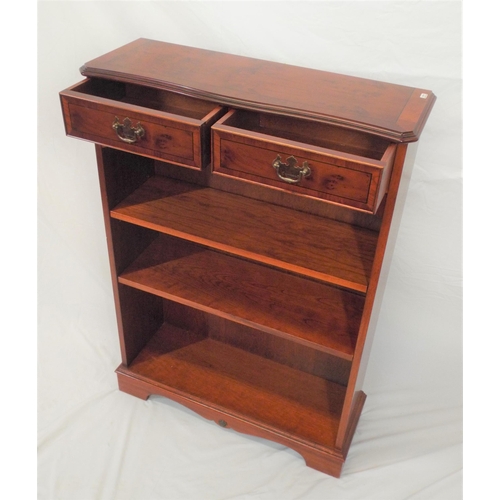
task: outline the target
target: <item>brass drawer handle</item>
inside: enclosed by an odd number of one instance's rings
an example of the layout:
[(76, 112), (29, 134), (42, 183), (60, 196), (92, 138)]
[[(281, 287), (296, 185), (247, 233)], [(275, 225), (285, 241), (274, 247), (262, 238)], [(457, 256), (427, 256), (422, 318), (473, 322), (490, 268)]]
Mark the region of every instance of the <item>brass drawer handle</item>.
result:
[(300, 182), (302, 178), (307, 177), (311, 175), (311, 170), (309, 166), (307, 161), (304, 161), (302, 167), (297, 166), (297, 161), (295, 157), (291, 156), (287, 158), (286, 163), (282, 163), (280, 155), (278, 154), (272, 165), (276, 171), (279, 178), (285, 182), (292, 184), (296, 184)]
[(116, 132), (117, 136), (123, 141), (129, 144), (135, 143), (141, 139), (145, 134), (145, 130), (138, 121), (136, 127), (132, 127), (132, 122), (128, 117), (124, 119), (122, 124), (120, 124), (118, 117), (115, 117), (112, 127)]

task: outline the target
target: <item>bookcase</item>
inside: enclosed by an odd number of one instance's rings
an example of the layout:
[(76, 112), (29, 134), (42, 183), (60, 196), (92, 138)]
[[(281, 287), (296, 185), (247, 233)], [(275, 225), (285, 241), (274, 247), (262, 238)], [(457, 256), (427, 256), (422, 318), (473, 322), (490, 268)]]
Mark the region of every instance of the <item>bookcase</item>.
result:
[(339, 477), (366, 397), (362, 386), (380, 303), (418, 140), (436, 98), (431, 91), (144, 39), (139, 39), (85, 64), (81, 69), (84, 80), (60, 93), (66, 134), (95, 144), (123, 364), (116, 369), (119, 389), (142, 399), (156, 394), (175, 400), (221, 426), (281, 443), (299, 452), (309, 467)]

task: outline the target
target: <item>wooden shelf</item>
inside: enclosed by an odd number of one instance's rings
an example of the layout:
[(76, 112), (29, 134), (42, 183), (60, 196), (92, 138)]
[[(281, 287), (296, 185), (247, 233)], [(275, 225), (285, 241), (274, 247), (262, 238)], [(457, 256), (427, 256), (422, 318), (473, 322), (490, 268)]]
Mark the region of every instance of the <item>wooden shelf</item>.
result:
[(371, 230), (320, 217), (237, 195), (154, 175), (111, 211), (111, 217), (155, 230), (252, 260), (304, 275), (366, 294), (378, 234)]
[(352, 360), (364, 302), (364, 298), (360, 295), (291, 274), (285, 274), (270, 267), (262, 266), (171, 237), (160, 235), (119, 277), (120, 283), (262, 330), (266, 332), (287, 338), (348, 360)]
[(147, 382), (159, 388), (235, 416), (241, 416), (257, 425), (273, 429), (277, 433), (330, 449), (334, 447), (346, 387), (288, 367), (223, 343), (172, 326), (165, 323), (128, 367), (120, 366), (118, 372)]

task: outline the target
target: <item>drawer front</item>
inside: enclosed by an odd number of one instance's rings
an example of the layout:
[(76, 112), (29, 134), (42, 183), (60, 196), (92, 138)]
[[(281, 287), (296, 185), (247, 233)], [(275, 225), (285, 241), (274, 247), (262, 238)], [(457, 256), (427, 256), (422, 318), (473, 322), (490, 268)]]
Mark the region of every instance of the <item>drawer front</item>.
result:
[[(206, 121), (176, 115), (131, 104), (116, 102), (110, 99), (83, 94), (70, 89), (61, 93), (61, 99), (67, 135), (76, 137), (112, 147), (198, 169), (203, 167), (210, 162), (210, 144), (209, 125)], [(211, 118), (216, 117), (221, 108), (216, 107)]]
[(220, 164), (216, 166), (214, 170), (244, 177), (253, 178), (267, 184), (294, 190), (320, 197), (340, 198), (346, 202), (353, 202), (367, 205), (371, 189), (374, 185), (372, 173), (340, 166), (324, 161), (316, 161), (304, 151), (299, 151), (284, 147), (262, 147), (252, 146), (231, 140), (221, 139), (220, 144)]
[(353, 155), (331, 152), (323, 148), (308, 147), (289, 140), (283, 140), (247, 131), (243, 134), (232, 127), (215, 125), (212, 129), (213, 139), (213, 172), (240, 178), (281, 189), (330, 201), (369, 212), (375, 212), (384, 194), (395, 149), (392, 145), (382, 161), (367, 159), (354, 160)]

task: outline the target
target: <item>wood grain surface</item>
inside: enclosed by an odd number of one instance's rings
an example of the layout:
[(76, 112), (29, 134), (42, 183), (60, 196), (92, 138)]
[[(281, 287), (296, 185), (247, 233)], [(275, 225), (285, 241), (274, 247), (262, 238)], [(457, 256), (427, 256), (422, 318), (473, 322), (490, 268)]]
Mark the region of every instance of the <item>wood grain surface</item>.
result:
[(310, 442), (333, 449), (345, 390), (342, 386), (288, 367), (211, 339), (204, 338), (192, 333), (164, 324), (128, 369), (135, 374), (148, 379), (161, 386), (166, 386), (212, 406), (222, 408), (245, 417), (274, 427), (285, 433), (292, 434)]
[(251, 109), (339, 124), (351, 129), (362, 130), (400, 142), (411, 142), (418, 139), (435, 100), (434, 94), (430, 90), (421, 89), (267, 61), (146, 39), (139, 39), (87, 63), (81, 69), (82, 75), (141, 84), (170, 90), (239, 108)]
[(283, 269), (299, 273), (360, 292), (366, 291), (378, 234), (370, 230), (272, 205), (248, 198), (155, 175), (111, 211), (112, 217), (185, 239)]
[(217, 252), (184, 241), (160, 235), (139, 258), (120, 275), (119, 282), (176, 301), (255, 327), (263, 329), (269, 333), (292, 338), (299, 342), (336, 355), (344, 359), (351, 360), (364, 301), (362, 296), (314, 281), (305, 279)]

